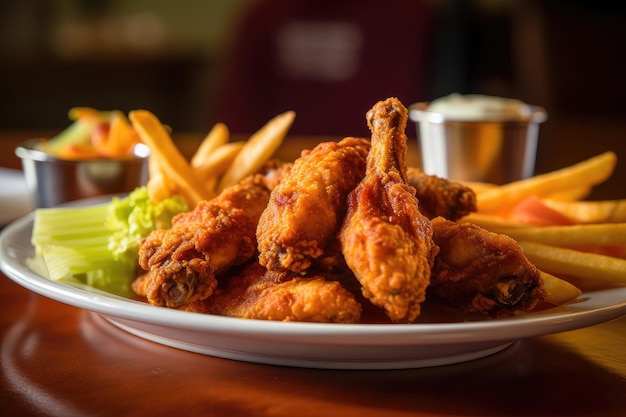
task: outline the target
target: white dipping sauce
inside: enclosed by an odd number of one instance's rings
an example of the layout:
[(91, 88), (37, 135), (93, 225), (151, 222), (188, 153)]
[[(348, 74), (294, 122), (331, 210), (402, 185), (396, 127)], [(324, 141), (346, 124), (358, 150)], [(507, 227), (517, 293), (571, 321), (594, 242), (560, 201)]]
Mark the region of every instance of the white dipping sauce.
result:
[(528, 120), (531, 115), (531, 109), (522, 101), (515, 99), (501, 97), (476, 94), (463, 95), (455, 93), (434, 100), (427, 106), (426, 111), (444, 115), (448, 119), (465, 121), (486, 120)]

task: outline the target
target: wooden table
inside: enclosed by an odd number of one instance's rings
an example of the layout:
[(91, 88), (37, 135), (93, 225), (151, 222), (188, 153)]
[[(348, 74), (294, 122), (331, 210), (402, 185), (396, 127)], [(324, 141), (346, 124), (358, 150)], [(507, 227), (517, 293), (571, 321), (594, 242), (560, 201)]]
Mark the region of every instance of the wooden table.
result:
[[(304, 369), (254, 364), (216, 358), (174, 349), (140, 339), (114, 327), (97, 315), (32, 293), (2, 275), (0, 279), (0, 327), (1, 353), (0, 378), (0, 415), (107, 416), (115, 415), (184, 416), (365, 416), (626, 416), (626, 318), (582, 329), (519, 341), (506, 350), (489, 357), (460, 364), (420, 369), (384, 371), (344, 371)], [(0, 134), (0, 166), (19, 168), (11, 150), (21, 138), (32, 134)], [(308, 140), (283, 148), (284, 154), (290, 154)], [(181, 141), (182, 147), (191, 146), (191, 142)]]

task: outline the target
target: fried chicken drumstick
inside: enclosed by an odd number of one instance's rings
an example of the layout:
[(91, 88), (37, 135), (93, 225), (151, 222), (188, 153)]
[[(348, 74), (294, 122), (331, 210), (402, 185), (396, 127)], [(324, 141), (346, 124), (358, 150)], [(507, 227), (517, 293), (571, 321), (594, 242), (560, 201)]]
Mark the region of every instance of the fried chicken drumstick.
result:
[(366, 174), (362, 181), (349, 195), (347, 213), (339, 235), (342, 252), (348, 265), (362, 286), (363, 295), (375, 305), (383, 308), (390, 319), (395, 322), (412, 322), (420, 313), (420, 305), (424, 300), (437, 248), (433, 241), (430, 222), (419, 210), (414, 188), (406, 184), (406, 156), (407, 148), (405, 130), (407, 122), (407, 110), (395, 97), (377, 103), (367, 114), (367, 121), (372, 134), (370, 152), (368, 156)]
[(467, 313), (476, 312), (487, 314), (493, 317), (500, 317), (512, 315), (517, 311), (528, 311), (546, 296), (537, 268), (527, 260), (517, 242), (508, 236), (490, 232), (474, 224), (453, 222), (440, 217), (432, 220), (433, 238), (440, 248), (433, 271), (429, 291), (453, 305), (462, 309)]
[(257, 237), (260, 263), (271, 270), (288, 270), (301, 273), (311, 266), (312, 261), (322, 256), (329, 243), (334, 239), (343, 219), (347, 195), (364, 176), (369, 143), (366, 139), (346, 138), (338, 142), (325, 142), (318, 145), (310, 151), (304, 151), (301, 157), (295, 161), (291, 170), (273, 191), (266, 209), (262, 213), (257, 230)]

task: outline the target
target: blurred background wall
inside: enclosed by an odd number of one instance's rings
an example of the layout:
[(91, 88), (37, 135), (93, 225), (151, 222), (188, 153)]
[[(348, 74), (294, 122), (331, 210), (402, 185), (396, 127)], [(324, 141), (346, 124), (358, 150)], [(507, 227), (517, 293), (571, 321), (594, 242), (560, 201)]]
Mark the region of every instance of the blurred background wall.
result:
[(0, 5), (0, 95), (1, 99), (0, 128), (58, 128), (67, 125), (67, 110), (73, 106), (91, 106), (102, 109), (123, 109), (148, 108), (182, 130), (206, 128), (212, 113), (215, 76), (221, 56), (237, 16), (249, 1), (243, 0), (16, 0), (5, 0)]
[[(551, 118), (584, 117), (622, 119), (626, 113), (626, 31), (625, 6), (620, 2), (600, 0), (541, 1), (527, 0), (431, 0), (390, 3), (362, 1), (168, 0), (5, 0), (0, 3), (0, 129), (29, 128), (61, 128), (67, 124), (67, 110), (73, 106), (91, 106), (103, 109), (149, 109), (179, 131), (204, 131), (218, 120), (232, 124), (234, 131), (248, 131), (291, 103), (301, 105), (303, 114), (313, 111), (294, 98), (298, 89), (290, 84), (273, 87), (265, 70), (274, 69), (276, 60), (297, 69), (300, 85), (305, 77), (316, 78), (316, 85), (307, 80), (310, 96), (321, 89), (321, 82), (332, 83), (336, 103), (308, 100), (319, 122), (296, 132), (303, 134), (347, 134), (351, 125), (337, 126), (334, 133), (322, 122), (329, 119), (335, 105), (351, 120), (351, 105), (360, 119), (354, 121), (354, 135), (364, 133), (363, 114), (372, 103), (372, 97), (398, 95), (407, 105), (453, 92), (494, 94), (519, 98), (548, 108)], [(369, 70), (377, 69), (363, 83), (340, 90), (340, 82), (350, 77), (350, 56), (379, 56), (366, 64)], [(336, 66), (310, 62), (311, 54), (343, 60), (345, 72), (335, 71)], [(266, 84), (254, 101), (236, 90), (247, 82), (256, 87)], [(281, 28), (282, 32), (272, 47), (259, 41)], [(308, 19), (335, 22), (329, 26), (294, 24)], [(357, 31), (361, 23), (377, 34), (373, 40)], [(374, 87), (395, 78), (397, 82), (387, 90)], [(409, 36), (422, 45), (414, 47), (399, 41)], [(247, 47), (258, 54), (241, 57), (245, 44), (258, 45)], [(393, 5), (396, 14), (387, 16), (380, 7)], [(413, 75), (419, 86), (401, 87)], [(279, 43), (281, 51), (270, 52)], [(416, 3), (425, 6), (417, 12)], [(337, 25), (340, 20), (352, 25)], [(225, 111), (230, 105), (236, 112)], [(246, 101), (250, 108), (241, 108)]]

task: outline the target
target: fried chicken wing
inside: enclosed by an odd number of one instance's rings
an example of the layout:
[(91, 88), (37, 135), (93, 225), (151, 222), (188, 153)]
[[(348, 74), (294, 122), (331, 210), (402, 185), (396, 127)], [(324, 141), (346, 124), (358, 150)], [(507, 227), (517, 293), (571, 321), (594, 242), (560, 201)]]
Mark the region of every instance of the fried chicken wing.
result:
[(412, 322), (420, 313), (420, 305), (424, 300), (437, 248), (432, 239), (431, 223), (419, 210), (414, 188), (406, 184), (406, 156), (407, 148), (405, 131), (407, 120), (407, 110), (395, 97), (377, 103), (367, 114), (367, 121), (372, 133), (371, 148), (367, 161), (366, 175), (362, 181), (348, 196), (347, 213), (339, 234), (342, 252), (348, 265), (362, 286), (363, 295), (374, 304), (383, 308), (393, 322)]
[(546, 296), (537, 268), (527, 260), (516, 241), (507, 236), (490, 232), (474, 224), (453, 222), (440, 217), (432, 220), (433, 238), (440, 248), (433, 271), (429, 291), (453, 305), (462, 309), (466, 312), (479, 312), (495, 317), (509, 316), (518, 311), (528, 311)]
[(364, 176), (369, 143), (367, 139), (346, 138), (338, 142), (323, 142), (310, 151), (305, 151), (294, 163), (290, 171), (273, 191), (266, 209), (262, 213), (257, 230), (257, 237), (260, 263), (271, 270), (290, 270), (294, 272), (302, 272), (309, 268), (313, 260), (322, 256), (331, 239), (334, 239), (345, 213), (346, 196)]
[(416, 195), (419, 201), (419, 208), (422, 213), (430, 219), (440, 216), (450, 220), (455, 221), (477, 210), (476, 196), (473, 190), (469, 187), (459, 182), (450, 180), (427, 174), (416, 168), (409, 167), (407, 170), (408, 183), (416, 189)]
[(321, 276), (304, 277), (289, 271), (269, 271), (257, 262), (252, 262), (239, 273), (227, 278), (225, 288), (217, 290), (212, 296), (202, 301), (188, 306), (185, 310), (240, 318), (283, 321), (334, 323), (358, 323), (361, 315), (361, 306), (349, 291), (343, 288), (339, 282), (328, 280)]
[(146, 296), (150, 304), (175, 308), (209, 297), (217, 285), (215, 275), (234, 265), (244, 263), (256, 254), (256, 227), (260, 216), (269, 201), (270, 191), (266, 176), (258, 174), (244, 180), (239, 184), (229, 187), (213, 199), (199, 203), (194, 210), (177, 215), (173, 220), (172, 228), (152, 232), (140, 243), (139, 258), (139, 265), (148, 272), (139, 283), (133, 286), (136, 292)]

